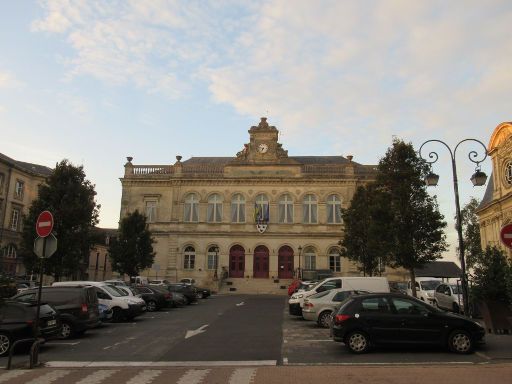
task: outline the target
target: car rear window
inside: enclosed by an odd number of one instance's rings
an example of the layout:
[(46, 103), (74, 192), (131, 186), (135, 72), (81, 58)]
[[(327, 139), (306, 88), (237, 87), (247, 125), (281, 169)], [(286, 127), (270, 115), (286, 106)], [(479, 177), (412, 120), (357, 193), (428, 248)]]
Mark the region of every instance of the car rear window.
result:
[(359, 312), (383, 313), (391, 313), (389, 305), (386, 299), (381, 297), (372, 297), (370, 298), (365, 298), (361, 300), (360, 305)]

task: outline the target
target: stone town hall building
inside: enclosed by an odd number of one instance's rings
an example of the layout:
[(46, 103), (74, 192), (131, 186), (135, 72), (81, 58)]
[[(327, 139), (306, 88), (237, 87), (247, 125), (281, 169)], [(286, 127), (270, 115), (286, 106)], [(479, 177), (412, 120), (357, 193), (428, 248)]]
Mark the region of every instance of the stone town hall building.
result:
[(278, 140), (278, 130), (267, 123), (266, 118), (261, 118), (261, 122), (249, 130), (250, 140), (235, 157), (193, 157), (183, 162), (180, 155), (174, 165), (134, 165), (130, 156), (125, 166), (125, 175), (121, 178), (122, 188), (121, 217), (136, 209), (145, 213), (154, 239), (155, 261), (152, 269), (144, 272), (147, 276), (179, 280), (185, 277), (193, 278), (200, 284), (217, 288), (219, 283), (226, 277), (224, 287), (241, 292), (267, 292), (282, 288), (301, 270), (330, 270), (336, 275), (358, 275), (357, 266), (340, 256), (338, 242), (343, 236), (341, 209), (347, 207), (357, 187), (375, 179), (375, 166), (358, 164), (352, 160), (352, 156), (290, 156)]

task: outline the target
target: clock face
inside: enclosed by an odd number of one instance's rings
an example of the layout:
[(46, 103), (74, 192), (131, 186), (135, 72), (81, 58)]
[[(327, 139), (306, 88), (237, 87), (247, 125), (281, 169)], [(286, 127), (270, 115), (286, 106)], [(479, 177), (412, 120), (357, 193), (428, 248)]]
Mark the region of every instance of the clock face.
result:
[(262, 144), (259, 144), (257, 148), (258, 150), (258, 152), (262, 153), (266, 153), (268, 150), (268, 145), (264, 143), (260, 143)]

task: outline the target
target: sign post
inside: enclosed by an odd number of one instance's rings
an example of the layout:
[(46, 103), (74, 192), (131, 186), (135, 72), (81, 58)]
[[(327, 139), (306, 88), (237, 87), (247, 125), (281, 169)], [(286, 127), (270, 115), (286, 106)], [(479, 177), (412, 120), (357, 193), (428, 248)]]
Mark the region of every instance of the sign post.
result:
[(501, 228), (500, 234), (500, 238), (503, 244), (509, 248), (512, 249), (512, 224), (507, 224)]
[[(52, 232), (54, 223), (53, 216), (50, 212), (46, 210), (40, 213), (36, 222), (36, 232), (39, 237), (43, 239), (41, 260), (40, 263), (40, 278), (38, 290), (38, 296), (36, 316), (35, 323), (35, 337), (38, 338), (39, 336), (39, 323), (42, 287), (43, 281), (44, 264), (44, 260), (46, 256), (47, 238)], [(36, 239), (34, 250), (36, 253), (36, 245), (37, 241)], [(55, 240), (55, 246), (56, 244), (56, 238)]]

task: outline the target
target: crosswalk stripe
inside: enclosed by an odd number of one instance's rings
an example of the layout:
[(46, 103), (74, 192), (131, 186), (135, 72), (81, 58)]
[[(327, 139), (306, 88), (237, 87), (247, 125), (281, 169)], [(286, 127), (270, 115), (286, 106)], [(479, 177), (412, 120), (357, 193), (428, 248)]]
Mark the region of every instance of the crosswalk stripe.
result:
[(31, 372), (28, 370), (11, 370), (13, 371), (8, 371), (7, 373), (0, 375), (0, 383), (8, 382), (13, 379), (18, 377), (28, 372)]
[(180, 378), (177, 383), (178, 384), (200, 384), (206, 376), (210, 371), (210, 369), (202, 370), (198, 370), (192, 369), (194, 370), (189, 370), (182, 376)]
[(151, 383), (154, 379), (160, 375), (163, 371), (159, 370), (143, 370), (138, 374), (134, 377), (129, 380), (126, 384), (147, 384)]
[(89, 375), (76, 383), (77, 384), (98, 384), (115, 373), (120, 372), (117, 370), (99, 370)]
[(50, 372), (49, 372), (42, 376), (36, 378), (24, 384), (49, 384), (71, 373), (71, 371), (67, 370), (58, 370)]
[(229, 384), (248, 384), (252, 382), (253, 382), (256, 372), (256, 368), (238, 368), (240, 369), (235, 369), (229, 380)]

